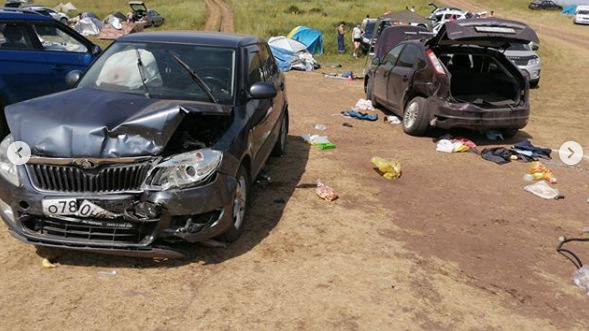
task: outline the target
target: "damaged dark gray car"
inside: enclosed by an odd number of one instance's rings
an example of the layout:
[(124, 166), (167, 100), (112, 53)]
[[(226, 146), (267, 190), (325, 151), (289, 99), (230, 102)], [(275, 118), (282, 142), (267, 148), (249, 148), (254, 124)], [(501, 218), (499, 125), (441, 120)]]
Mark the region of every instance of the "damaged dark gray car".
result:
[[(79, 71), (68, 74), (69, 82), (78, 86), (71, 90), (15, 104), (6, 108), (6, 116), (11, 132), (0, 144), (0, 213), (14, 237), (31, 244), (127, 255), (181, 257), (182, 253), (173, 244), (236, 240), (242, 231), (247, 208), (250, 185), (271, 154), (280, 155), (284, 152), (288, 127), (288, 110), (284, 81), (265, 42), (255, 37), (213, 33), (173, 32), (154, 32), (128, 35), (118, 40), (105, 51), (81, 78)], [(32, 157), (25, 165), (13, 165), (8, 158), (8, 146), (14, 141), (21, 141), (30, 145)]]

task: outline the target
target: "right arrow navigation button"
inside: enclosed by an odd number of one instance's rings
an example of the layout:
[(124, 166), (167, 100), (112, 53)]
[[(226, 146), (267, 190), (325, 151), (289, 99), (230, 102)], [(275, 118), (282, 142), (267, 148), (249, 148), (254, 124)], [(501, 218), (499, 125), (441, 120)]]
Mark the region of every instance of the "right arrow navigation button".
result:
[(567, 141), (560, 147), (559, 152), (559, 156), (562, 162), (568, 165), (572, 166), (578, 164), (582, 160), (583, 156), (583, 150), (582, 146), (578, 143), (574, 141)]

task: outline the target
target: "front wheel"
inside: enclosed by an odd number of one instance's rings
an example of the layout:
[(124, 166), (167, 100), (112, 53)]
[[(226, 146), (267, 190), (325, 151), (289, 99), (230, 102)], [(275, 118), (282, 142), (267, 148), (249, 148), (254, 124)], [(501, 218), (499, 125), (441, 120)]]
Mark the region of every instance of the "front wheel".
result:
[(68, 19), (64, 17), (65, 18), (61, 18), (60, 20), (64, 25), (68, 25)]
[(428, 122), (426, 106), (426, 100), (422, 97), (415, 97), (408, 103), (405, 109), (403, 117), (403, 128), (406, 133), (411, 135), (418, 136), (422, 135), (427, 130), (428, 126)]
[(226, 232), (222, 235), (222, 239), (228, 242), (233, 242), (238, 239), (243, 231), (243, 229), (247, 214), (247, 205), (249, 198), (249, 188), (250, 182), (249, 177), (244, 167), (241, 165), (236, 176), (237, 182), (237, 186), (234, 195), (232, 213), (232, 223)]
[(519, 129), (517, 128), (507, 128), (509, 129), (504, 129), (500, 131), (503, 137), (506, 138), (511, 138), (515, 136), (518, 133)]
[(368, 79), (366, 85), (365, 89), (366, 95), (366, 99), (370, 100), (374, 108), (375, 107), (377, 106), (377, 102), (375, 97), (374, 95), (373, 88), (374, 88), (373, 84), (370, 79), (366, 78)]
[(530, 88), (537, 88), (539, 84), (539, 80), (541, 79), (536, 79), (538, 80), (532, 80), (529, 82)]
[(274, 156), (282, 156), (286, 151), (286, 142), (288, 130), (288, 113), (285, 113), (282, 119), (278, 138), (274, 147), (271, 154)]

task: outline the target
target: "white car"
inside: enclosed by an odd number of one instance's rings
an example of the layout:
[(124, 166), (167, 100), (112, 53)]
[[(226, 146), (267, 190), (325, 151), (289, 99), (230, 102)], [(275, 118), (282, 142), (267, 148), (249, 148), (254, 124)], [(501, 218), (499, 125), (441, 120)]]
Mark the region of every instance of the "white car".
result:
[(61, 22), (66, 25), (68, 25), (69, 17), (65, 14), (43, 6), (37, 5), (24, 5), (26, 6), (21, 6), (22, 9), (30, 10), (42, 15), (51, 17)]
[(441, 12), (437, 14), (436, 13), (436, 18), (438, 18), (435, 22), (432, 31), (435, 34), (437, 34), (443, 25), (447, 22), (451, 20), (454, 15), (454, 20), (459, 20), (468, 18), (466, 16), (467, 12), (453, 10), (449, 10), (447, 11)]
[(577, 24), (589, 24), (589, 6), (577, 6), (577, 7), (574, 19), (574, 23)]

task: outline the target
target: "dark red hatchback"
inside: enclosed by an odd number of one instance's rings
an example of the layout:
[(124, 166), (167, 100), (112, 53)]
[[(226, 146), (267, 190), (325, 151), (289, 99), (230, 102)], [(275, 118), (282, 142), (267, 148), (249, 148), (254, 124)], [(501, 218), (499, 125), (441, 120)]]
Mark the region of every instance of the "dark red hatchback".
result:
[[(366, 73), (365, 88), (368, 98), (402, 116), (404, 131), (412, 135), (422, 135), (430, 126), (446, 129), (458, 127), (479, 130), (500, 129), (505, 136), (512, 136), (527, 124), (530, 108), (528, 97), (529, 85), (528, 79), (502, 52), (512, 42), (528, 43), (538, 41), (538, 37), (532, 29), (523, 23), (497, 19), (472, 19), (448, 22), (434, 38), (424, 37), (417, 40), (394, 41), (383, 47), (377, 44), (386, 42), (386, 38), (379, 39), (375, 48), (379, 50)], [(407, 27), (390, 27), (389, 29), (407, 29)]]

